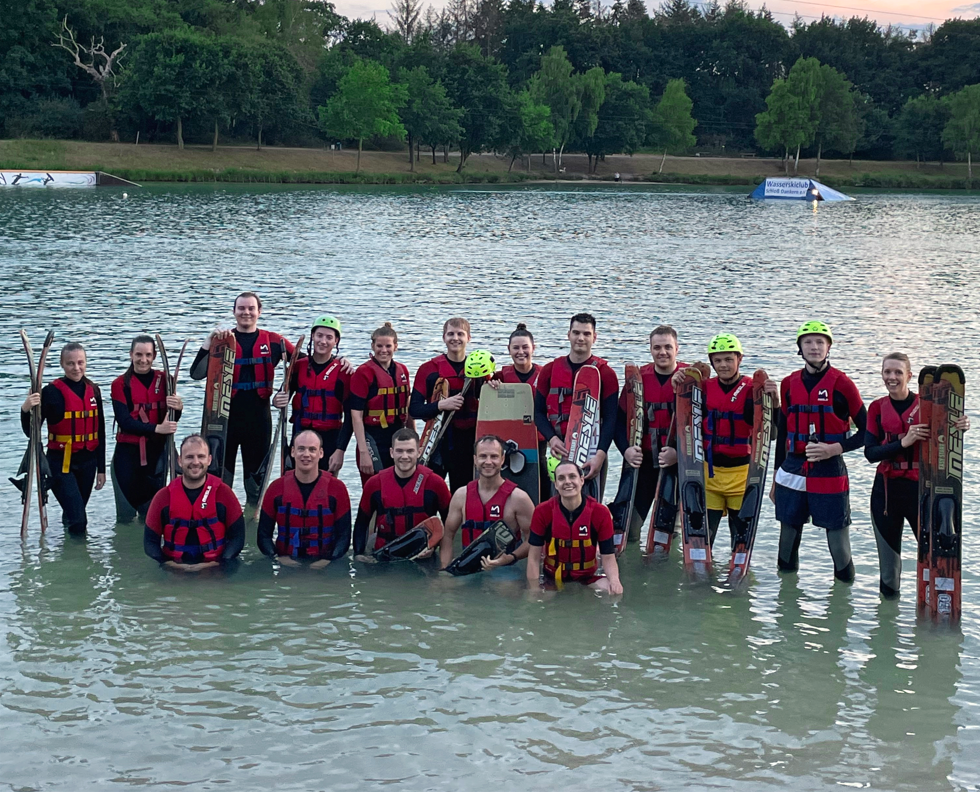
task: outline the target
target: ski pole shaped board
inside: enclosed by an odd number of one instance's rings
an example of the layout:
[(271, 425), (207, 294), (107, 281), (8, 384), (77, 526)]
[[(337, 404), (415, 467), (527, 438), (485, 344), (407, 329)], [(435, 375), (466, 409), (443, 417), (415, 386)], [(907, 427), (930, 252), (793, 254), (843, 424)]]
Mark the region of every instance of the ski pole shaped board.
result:
[[(627, 545), (633, 514), (639, 471), (624, 460), (620, 481), (616, 496), (609, 508), (613, 517), (614, 539), (617, 555), (621, 554)], [(631, 360), (625, 367), (624, 404), (627, 423), (627, 440), (631, 447), (641, 445), (643, 434), (644, 406), (643, 382), (639, 367)]]
[(209, 473), (223, 478), (226, 447), (233, 390), (236, 344), (233, 338), (213, 341), (209, 351), (204, 410), (202, 425), (202, 434), (207, 441), (212, 458)]
[[(644, 554), (649, 556), (665, 558), (669, 555), (679, 508), (678, 499), (678, 486), (677, 465), (660, 468), (655, 495), (651, 509), (651, 517)], [(671, 417), (666, 443), (669, 447), (676, 439), (676, 414)]]
[(917, 604), (919, 608), (927, 608), (930, 604), (930, 580), (931, 500), (933, 443), (932, 438), (932, 412), (933, 402), (932, 391), (936, 370), (936, 366), (928, 366), (921, 369), (918, 379), (919, 387), (919, 422), (929, 427), (929, 438), (924, 442), (919, 442), (919, 474), (918, 497), (919, 530), (917, 544)]
[(766, 493), (765, 489), (770, 453), (773, 417), (773, 396), (764, 390), (769, 376), (761, 369), (755, 372), (752, 383), (752, 394), (754, 410), (749, 464), (745, 491), (739, 516), (746, 527), (737, 533), (734, 540), (729, 570), (729, 583), (735, 584), (746, 577), (757, 532), (761, 507)]
[(962, 369), (956, 365), (944, 364), (938, 367), (935, 374), (931, 423), (936, 455), (930, 472), (932, 480), (931, 493), (930, 585), (931, 591), (930, 607), (934, 618), (956, 622), (960, 617), (962, 588), (961, 583), (963, 443), (963, 431), (955, 426), (964, 414), (965, 380)]
[[(598, 446), (598, 438), (600, 427), (600, 402), (601, 382), (598, 367), (586, 365), (580, 368), (576, 374), (573, 386), (572, 401), (564, 443), (568, 458), (582, 468), (594, 457)], [(583, 493), (599, 499), (599, 476), (587, 481)]]
[(680, 508), (685, 569), (698, 575), (707, 575), (711, 567), (711, 553), (705, 496), (705, 482), (703, 432), (704, 404), (703, 380), (707, 378), (709, 370), (705, 363), (696, 363), (684, 370), (686, 375), (676, 390), (676, 411), (678, 446), (679, 504)]
[[(35, 428), (36, 420), (34, 414), (40, 407), (31, 409), (28, 447), (21, 466), (18, 470), (17, 476), (10, 481), (21, 490), (23, 507), (20, 533), (22, 538), (26, 536), (29, 520), (30, 507), (32, 500), (34, 480), (36, 469), (35, 459), (37, 454), (38, 434)], [(30, 381), (30, 393), (37, 392), (36, 362), (31, 344), (26, 330), (21, 330), (20, 335), (28, 362)]]
[(496, 435), (505, 441), (505, 462), (502, 471), (503, 477), (515, 483), (530, 496), (535, 505), (540, 501), (540, 484), (537, 433), (534, 421), (534, 399), (531, 385), (522, 383), (512, 384), (501, 383), (496, 389), (485, 387), (481, 392), (475, 436)]

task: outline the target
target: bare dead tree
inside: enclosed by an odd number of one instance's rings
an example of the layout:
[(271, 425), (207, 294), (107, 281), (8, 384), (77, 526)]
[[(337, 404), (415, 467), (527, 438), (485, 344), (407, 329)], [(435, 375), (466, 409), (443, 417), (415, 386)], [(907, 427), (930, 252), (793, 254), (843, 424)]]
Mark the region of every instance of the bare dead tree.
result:
[(387, 13), (395, 27), (395, 31), (407, 44), (411, 44), (418, 34), (422, 25), (420, 20), (422, 11), (421, 0), (393, 0), (391, 7)]
[(111, 53), (107, 52), (104, 45), (104, 38), (100, 38), (98, 44), (92, 36), (90, 47), (77, 42), (74, 32), (67, 24), (67, 15), (63, 21), (63, 31), (58, 33), (58, 41), (51, 45), (63, 49), (73, 56), (75, 65), (87, 73), (101, 89), (103, 102), (108, 100), (108, 91), (107, 84), (114, 86), (116, 77), (113, 69), (127, 44), (122, 43)]

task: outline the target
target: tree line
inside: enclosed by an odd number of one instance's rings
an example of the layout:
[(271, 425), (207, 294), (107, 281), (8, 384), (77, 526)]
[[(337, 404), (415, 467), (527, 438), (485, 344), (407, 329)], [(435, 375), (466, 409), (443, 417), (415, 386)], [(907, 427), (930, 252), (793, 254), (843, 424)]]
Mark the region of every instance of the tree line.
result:
[(493, 151), (530, 163), (530, 154), (554, 149), (556, 170), (565, 151), (584, 152), (592, 167), (605, 154), (651, 149), (664, 153), (690, 150), (778, 153), (789, 164), (806, 154), (937, 160), (959, 154), (968, 159), (980, 146), (980, 20), (951, 20), (926, 34), (881, 27), (869, 19), (795, 21), (788, 27), (734, 0), (724, 6), (668, 0), (651, 16), (641, 0), (554, 0), (549, 6), (530, 0), (451, 0), (442, 12), (421, 6), (421, 0), (395, 0), (384, 23), (344, 19), (326, 0), (34, 0), (15, 5), (0, 18), (0, 135), (170, 140), (218, 143), (221, 136), (263, 144), (309, 145), (337, 141), (413, 152), (412, 159), (457, 149), (460, 169), (472, 152)]

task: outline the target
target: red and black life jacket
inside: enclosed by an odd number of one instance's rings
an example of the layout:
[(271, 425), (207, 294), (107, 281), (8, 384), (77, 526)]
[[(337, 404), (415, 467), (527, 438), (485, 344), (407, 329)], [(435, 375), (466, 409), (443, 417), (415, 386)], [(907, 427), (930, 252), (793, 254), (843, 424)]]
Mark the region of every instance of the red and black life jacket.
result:
[[(555, 360), (552, 367), (548, 393), (546, 399), (546, 410), (547, 418), (561, 439), (565, 437), (572, 404), (572, 397), (574, 381), (574, 375), (568, 356), (564, 356)], [(592, 356), (581, 365), (592, 365), (601, 368), (607, 365), (606, 360)]]
[[(897, 412), (890, 397), (886, 396), (872, 403), (869, 408), (869, 426), (874, 425), (879, 441), (884, 444), (900, 441), (907, 433), (909, 427), (915, 423), (919, 415), (919, 399), (917, 395), (910, 406), (901, 414)], [(906, 478), (918, 481), (918, 473), (921, 443), (915, 443), (909, 447), (901, 449), (899, 455), (891, 459), (881, 461), (877, 467), (877, 472), (888, 478)]]
[[(469, 389), (464, 399), (463, 407), (454, 413), (453, 426), (459, 429), (467, 429), (475, 427), (479, 404), (474, 383)], [(434, 359), (436, 366), (437, 378), (445, 379), (449, 387), (449, 396), (460, 394), (466, 381), (462, 369), (458, 374), (446, 355), (443, 354)], [(429, 394), (430, 402), (433, 394)]]
[[(118, 378), (113, 384), (112, 392), (115, 399), (117, 382), (133, 419), (144, 423), (161, 424), (167, 418), (166, 390), (163, 371), (152, 371), (153, 376), (149, 386), (145, 386), (137, 376), (131, 376), (127, 385), (125, 375)], [(115, 434), (117, 443), (140, 445), (141, 466), (147, 464), (146, 450), (147, 436), (132, 434), (120, 431)]]
[(510, 495), (518, 486), (512, 481), (506, 479), (492, 498), (485, 503), (481, 499), (478, 488), (479, 482), (475, 480), (467, 483), (466, 488), (466, 497), (464, 511), (464, 521), (461, 527), (462, 533), (462, 543), (464, 548), (470, 544), (485, 530), (493, 523), (503, 519), (505, 505)]
[(552, 508), (551, 527), (551, 536), (544, 558), (544, 568), (547, 574), (553, 576), (559, 585), (563, 579), (571, 580), (595, 575), (597, 567), (597, 546), (592, 539), (594, 513), (599, 506), (598, 502), (590, 496), (586, 496), (585, 507), (573, 526), (569, 524), (560, 506), (560, 496), (555, 496), (549, 502)]
[(192, 504), (187, 497), (182, 478), (178, 477), (168, 485), (169, 495), (168, 521), (163, 530), (163, 553), (170, 559), (178, 562), (195, 563), (219, 560), (226, 541), (226, 526), (219, 520), (217, 508), (218, 493), (222, 482), (219, 477), (209, 474), (196, 502)]
[(368, 366), (372, 372), (378, 393), (367, 400), (364, 412), (364, 425), (379, 426), (386, 430), (390, 425), (404, 426), (408, 421), (408, 409), (411, 388), (408, 368), (403, 364), (394, 361), (396, 377), (392, 378), (387, 369), (378, 364), (372, 356), (363, 366)]
[(726, 393), (717, 377), (710, 378), (705, 384), (705, 402), (706, 410), (703, 427), (705, 453), (709, 468), (709, 476), (713, 473), (714, 454), (730, 458), (747, 457), (750, 452), (752, 429), (743, 419), (748, 401), (752, 399), (752, 379), (743, 375), (733, 390)]
[[(642, 442), (642, 449), (653, 453), (655, 466), (657, 466), (656, 458), (662, 448), (667, 447), (670, 424), (675, 411), (676, 399), (674, 388), (669, 377), (666, 383), (661, 384), (653, 363), (648, 363), (640, 368), (643, 385), (644, 410), (646, 425)], [(685, 368), (689, 364), (678, 362), (671, 376), (680, 368)], [(656, 448), (652, 443), (656, 437)]]
[[(536, 387), (538, 376), (541, 369), (540, 365), (532, 363), (532, 367), (531, 376), (526, 380), (522, 380), (513, 364), (509, 364), (502, 367), (495, 378), (503, 383), (510, 384), (518, 384), (525, 383), (531, 386), (533, 392)], [(537, 436), (539, 444), (544, 442), (544, 437), (539, 430)]]
[(311, 363), (312, 358), (306, 357), (296, 362), (297, 380), (297, 390), (293, 398), (292, 406), (294, 422), (298, 417), (300, 428), (324, 431), (339, 429), (343, 423), (343, 403), (337, 395), (338, 381), (342, 376), (343, 372), (341, 361), (335, 358), (331, 359), (320, 374), (314, 374)]
[(277, 536), (275, 544), (277, 555), (296, 557), (330, 558), (335, 544), (334, 527), (336, 516), (331, 507), (331, 484), (336, 479), (328, 472), (321, 472), (318, 479), (305, 504), (294, 471), (288, 471), (283, 475), (281, 499), (276, 512)]
[(787, 453), (803, 455), (810, 439), (822, 443), (836, 443), (845, 441), (850, 425), (849, 419), (840, 419), (834, 412), (834, 395), (838, 380), (847, 376), (840, 371), (829, 366), (811, 391), (807, 391), (802, 379), (802, 370), (794, 371), (788, 378), (788, 387), (783, 388), (787, 433)]
[(380, 490), (382, 509), (377, 515), (376, 524), (377, 537), (374, 549), (379, 549), (393, 539), (404, 534), (432, 515), (425, 511), (425, 498), (428, 478), (436, 475), (428, 468), (419, 464), (404, 488), (400, 486), (395, 475), (395, 468), (387, 468), (380, 473)]
[(79, 398), (62, 377), (53, 381), (52, 385), (64, 396), (65, 410), (62, 419), (49, 426), (47, 448), (57, 450), (64, 450), (64, 459), (62, 472), (67, 473), (70, 468), (70, 460), (73, 450), (96, 450), (100, 445), (98, 401), (92, 383), (86, 379), (83, 397)]
[[(233, 398), (239, 391), (256, 390), (260, 399), (267, 399), (271, 398), (274, 381), (275, 364), (272, 355), (272, 346), (274, 342), (281, 344), (281, 337), (277, 334), (259, 328), (252, 352), (252, 357), (244, 358), (244, 352), (236, 337), (236, 352), (232, 393)], [(246, 366), (252, 366), (254, 370), (254, 382), (241, 382), (242, 368)]]

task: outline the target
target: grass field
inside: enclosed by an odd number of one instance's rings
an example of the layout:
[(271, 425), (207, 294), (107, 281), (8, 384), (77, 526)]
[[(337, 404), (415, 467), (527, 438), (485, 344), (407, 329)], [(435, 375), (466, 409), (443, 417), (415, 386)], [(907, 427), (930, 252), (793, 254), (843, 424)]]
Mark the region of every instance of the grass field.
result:
[[(556, 178), (550, 156), (545, 165), (540, 154), (531, 158), (531, 171), (518, 161), (508, 173), (509, 159), (488, 154), (470, 156), (462, 174), (455, 174), (459, 155), (452, 153), (447, 164), (439, 153), (435, 165), (424, 152), (412, 175), (406, 153), (363, 152), (360, 175), (354, 176), (356, 150), (332, 151), (328, 149), (220, 146), (213, 152), (206, 146), (143, 145), (44, 140), (0, 140), (0, 169), (101, 170), (139, 182), (160, 181), (206, 181), (320, 183), (494, 182)], [(594, 175), (587, 175), (587, 157), (577, 154), (565, 155), (563, 180), (597, 179), (610, 181), (618, 172), (624, 180), (700, 184), (755, 184), (765, 177), (783, 174), (780, 160), (767, 158), (667, 157), (663, 174), (658, 174), (661, 156), (653, 154), (607, 156)], [(834, 187), (864, 187), (969, 189), (965, 163), (927, 163), (917, 167), (915, 162), (822, 160), (820, 179)], [(799, 175), (812, 176), (815, 172), (814, 160), (800, 160)]]

